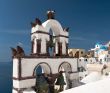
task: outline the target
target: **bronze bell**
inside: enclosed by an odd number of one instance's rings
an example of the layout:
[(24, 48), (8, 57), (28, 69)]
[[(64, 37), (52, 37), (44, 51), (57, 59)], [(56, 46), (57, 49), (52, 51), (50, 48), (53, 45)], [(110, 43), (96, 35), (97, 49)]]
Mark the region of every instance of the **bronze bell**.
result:
[(59, 75), (55, 84), (56, 85), (66, 85), (65, 81), (64, 80), (63, 74), (61, 72), (60, 75)]

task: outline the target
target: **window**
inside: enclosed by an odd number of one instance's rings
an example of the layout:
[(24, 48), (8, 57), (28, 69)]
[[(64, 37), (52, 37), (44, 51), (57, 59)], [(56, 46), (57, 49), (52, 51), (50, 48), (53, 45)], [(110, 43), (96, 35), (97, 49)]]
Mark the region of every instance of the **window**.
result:
[(81, 54), (83, 54), (83, 51), (81, 51)]

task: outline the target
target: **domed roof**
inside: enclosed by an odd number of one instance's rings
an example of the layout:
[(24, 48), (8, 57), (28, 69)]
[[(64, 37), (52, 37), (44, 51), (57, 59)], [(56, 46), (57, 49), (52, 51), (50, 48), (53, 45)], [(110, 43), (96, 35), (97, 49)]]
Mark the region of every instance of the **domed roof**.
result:
[(107, 47), (103, 45), (100, 47), (100, 49), (107, 50)]
[(98, 45), (98, 46), (102, 45), (102, 44), (98, 42), (94, 45)]

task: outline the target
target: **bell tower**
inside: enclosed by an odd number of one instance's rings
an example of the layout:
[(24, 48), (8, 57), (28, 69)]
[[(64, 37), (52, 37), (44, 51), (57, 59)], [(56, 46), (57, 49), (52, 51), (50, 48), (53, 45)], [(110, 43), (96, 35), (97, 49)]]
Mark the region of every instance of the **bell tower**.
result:
[[(32, 28), (31, 29), (31, 47), (32, 47), (30, 55), (27, 55), (25, 54), (23, 49), (19, 46), (16, 47), (18, 48), (12, 48), (13, 60), (13, 88), (12, 93), (36, 93), (36, 92), (35, 88), (37, 87), (38, 89), (38, 85), (36, 84), (37, 78), (36, 80), (37, 74), (37, 68), (40, 66), (42, 69), (44, 75), (47, 75), (48, 78), (51, 78), (52, 82), (48, 83), (50, 87), (54, 90), (54, 87), (55, 81), (58, 75), (59, 75), (59, 72), (63, 70), (64, 73), (63, 73), (60, 73), (61, 78), (62, 76), (62, 74), (66, 74), (64, 75), (66, 76), (62, 83), (56, 84), (61, 85), (65, 86), (64, 85), (68, 88), (68, 84), (66, 82), (66, 86), (64, 80), (69, 80), (72, 75), (72, 79), (78, 76), (79, 75), (76, 75), (78, 71), (77, 59), (71, 57), (71, 59), (68, 55), (68, 41), (69, 37), (68, 30), (67, 28), (63, 29), (61, 23), (60, 25), (59, 21), (55, 20), (55, 12), (53, 11), (48, 11), (47, 13), (47, 17), (46, 21), (42, 23), (40, 20), (41, 19), (36, 18), (34, 22), (31, 23)], [(52, 53), (50, 57), (49, 50), (49, 48), (53, 48), (52, 51), (55, 54), (53, 55)], [(61, 90), (64, 88), (61, 86)], [(74, 74), (75, 72), (75, 76)], [(53, 93), (52, 91), (51, 93)]]
[(37, 56), (43, 55), (47, 55), (47, 45), (46, 47), (47, 44), (45, 43), (49, 41), (49, 36), (45, 29), (42, 25), (41, 21), (37, 18), (36, 19), (34, 23), (31, 23), (32, 27), (31, 32), (31, 39), (32, 47), (31, 54)]

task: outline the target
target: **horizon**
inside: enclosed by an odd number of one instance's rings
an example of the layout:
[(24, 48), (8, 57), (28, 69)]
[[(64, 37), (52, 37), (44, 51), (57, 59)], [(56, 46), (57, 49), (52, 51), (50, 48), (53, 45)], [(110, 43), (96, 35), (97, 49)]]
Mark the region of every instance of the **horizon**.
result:
[(93, 48), (94, 48), (95, 43), (99, 42), (103, 43), (107, 43), (110, 39), (109, 37), (110, 31), (110, 17), (109, 19), (110, 13), (110, 1), (106, 0), (105, 1), (101, 0), (94, 0), (90, 1), (86, 0), (76, 0), (78, 1), (73, 0), (65, 1), (61, 0), (59, 1), (55, 1), (47, 0), (46, 2), (43, 0), (28, 0), (27, 2), (19, 0), (20, 1), (15, 0), (11, 0), (9, 1), (5, 0), (1, 0), (0, 3), (0, 9), (1, 13), (0, 20), (0, 46), (0, 62), (5, 62), (12, 61), (11, 55), (11, 51), (10, 47), (15, 47), (18, 45), (22, 46), (25, 51), (26, 54), (30, 54), (31, 48), (31, 37), (30, 35), (31, 31), (31, 27), (30, 22), (35, 20), (36, 16), (37, 17), (43, 22), (47, 20), (46, 13), (49, 10), (55, 10), (55, 19), (59, 21), (61, 23), (62, 27), (69, 27), (69, 47), (72, 48), (82, 48), (87, 50)]

